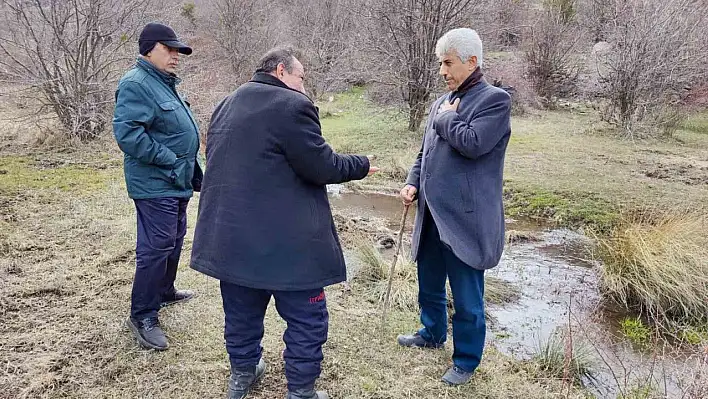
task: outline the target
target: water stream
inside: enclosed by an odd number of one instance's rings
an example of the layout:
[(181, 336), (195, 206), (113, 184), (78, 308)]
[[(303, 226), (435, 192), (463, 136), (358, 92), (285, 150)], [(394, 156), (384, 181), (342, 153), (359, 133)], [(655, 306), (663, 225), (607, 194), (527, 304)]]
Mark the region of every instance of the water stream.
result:
[[(507, 220), (507, 231), (510, 238), (499, 265), (486, 273), (513, 284), (520, 292), (519, 299), (512, 303), (488, 308), (494, 320), (488, 333), (488, 344), (518, 359), (530, 359), (536, 354), (541, 343), (547, 342), (551, 334), (568, 330), (568, 325), (572, 325), (571, 338), (584, 347), (593, 360), (595, 373), (593, 381), (585, 381), (599, 398), (616, 398), (621, 392), (626, 393), (637, 382), (652, 378), (660, 391), (670, 398), (681, 397), (681, 384), (692, 364), (684, 354), (669, 350), (657, 355), (656, 349), (641, 348), (631, 344), (618, 333), (618, 315), (599, 309), (598, 273), (600, 265), (586, 258), (586, 248), (593, 243), (587, 237), (569, 230), (548, 228), (531, 221)], [(393, 196), (378, 194), (345, 193), (336, 188), (330, 197), (334, 212), (360, 218), (381, 220), (394, 237), (399, 226), (403, 210), (401, 202)], [(415, 216), (415, 209), (411, 207), (405, 230), (409, 238)]]

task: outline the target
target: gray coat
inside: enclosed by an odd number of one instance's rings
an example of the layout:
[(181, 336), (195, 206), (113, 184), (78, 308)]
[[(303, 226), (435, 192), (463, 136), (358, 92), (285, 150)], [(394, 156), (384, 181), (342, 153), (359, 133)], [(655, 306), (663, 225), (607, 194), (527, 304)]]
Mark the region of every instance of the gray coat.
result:
[(500, 259), (504, 244), (504, 214), (502, 198), (503, 172), (505, 153), (511, 132), (510, 123), (511, 98), (505, 91), (481, 81), (463, 94), (457, 111), (437, 112), (440, 105), (449, 95), (442, 96), (433, 105), (426, 125), (422, 148), (408, 176), (407, 183), (418, 188), (418, 210), (413, 234), (412, 247), (413, 258), (417, 259), (425, 210), (427, 205), (439, 230), (441, 241), (450, 248), (458, 258), (475, 269), (485, 270), (496, 266)]

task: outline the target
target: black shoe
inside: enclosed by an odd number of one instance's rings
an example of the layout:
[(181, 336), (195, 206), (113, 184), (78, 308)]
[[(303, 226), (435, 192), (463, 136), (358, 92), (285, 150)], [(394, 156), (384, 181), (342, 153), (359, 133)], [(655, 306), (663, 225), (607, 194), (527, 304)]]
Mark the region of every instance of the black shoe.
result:
[(316, 391), (311, 388), (309, 389), (301, 389), (293, 391), (288, 391), (286, 399), (330, 399), (327, 393), (323, 391)]
[(444, 343), (436, 343), (425, 340), (417, 331), (413, 334), (407, 335), (399, 335), (397, 339), (399, 345), (406, 347), (425, 348), (437, 349), (444, 348)]
[(474, 373), (465, 371), (456, 366), (452, 366), (454, 367), (449, 368), (443, 376), (442, 381), (448, 384), (453, 386), (465, 384), (470, 380)]
[(126, 320), (126, 324), (141, 345), (146, 348), (162, 351), (168, 349), (168, 342), (165, 335), (160, 326), (157, 317), (150, 317), (139, 320), (136, 320), (131, 317)]
[(265, 361), (261, 358), (258, 364), (247, 369), (240, 370), (232, 369), (231, 375), (229, 380), (228, 389), (228, 399), (244, 399), (251, 389), (262, 377), (265, 373), (266, 367)]
[(190, 290), (175, 290), (173, 294), (167, 297), (163, 297), (160, 306), (162, 308), (174, 304), (187, 301), (194, 297), (194, 292)]

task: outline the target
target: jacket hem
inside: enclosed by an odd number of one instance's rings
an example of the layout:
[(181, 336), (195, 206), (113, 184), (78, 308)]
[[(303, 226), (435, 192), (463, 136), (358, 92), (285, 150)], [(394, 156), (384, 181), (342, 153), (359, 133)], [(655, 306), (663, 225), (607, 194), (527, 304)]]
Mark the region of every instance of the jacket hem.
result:
[(340, 276), (332, 277), (312, 282), (290, 285), (274, 285), (261, 282), (257, 282), (239, 278), (232, 276), (225, 276), (221, 273), (217, 272), (210, 268), (199, 264), (196, 262), (192, 261), (189, 266), (194, 270), (224, 282), (249, 288), (274, 291), (298, 291), (323, 288), (328, 286), (346, 281), (346, 276)]
[(167, 198), (189, 198), (193, 197), (193, 191), (190, 190), (189, 192), (175, 193), (171, 193), (167, 192), (163, 193), (145, 194), (136, 195), (128, 193), (129, 198), (136, 200), (146, 199)]

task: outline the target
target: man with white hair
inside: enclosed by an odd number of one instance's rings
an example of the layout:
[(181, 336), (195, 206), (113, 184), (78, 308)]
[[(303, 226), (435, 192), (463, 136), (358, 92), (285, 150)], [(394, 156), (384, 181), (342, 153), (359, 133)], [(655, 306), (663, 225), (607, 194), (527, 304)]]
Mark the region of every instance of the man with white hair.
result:
[(398, 336), (398, 343), (405, 347), (442, 348), (447, 338), (447, 302), (445, 284), (449, 276), (455, 310), (452, 320), (454, 345), (453, 364), (441, 378), (445, 382), (454, 386), (468, 382), (481, 361), (485, 341), (484, 290), (484, 271), (498, 265), (504, 245), (504, 215), (502, 197), (503, 167), (506, 148), (511, 134), (510, 123), (511, 99), (506, 92), (487, 83), (482, 79), (482, 43), (477, 33), (471, 28), (452, 29), (439, 39), (436, 46), (436, 54), (440, 63), (440, 71), (450, 92), (437, 99), (430, 110), (422, 146), (400, 195), (405, 205), (418, 200), (417, 213), (412, 242), (412, 254), (418, 265), (420, 319), (423, 327), (414, 334)]

